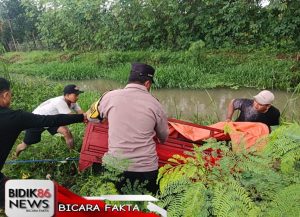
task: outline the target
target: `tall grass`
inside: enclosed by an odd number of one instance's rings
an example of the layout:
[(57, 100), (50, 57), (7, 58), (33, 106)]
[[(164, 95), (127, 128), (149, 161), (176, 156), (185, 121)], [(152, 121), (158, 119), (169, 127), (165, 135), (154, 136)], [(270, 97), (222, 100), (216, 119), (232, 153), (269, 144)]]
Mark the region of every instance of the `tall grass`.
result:
[(0, 72), (2, 75), (2, 77), (9, 79), (10, 75), (9, 77), (8, 61), (6, 59), (2, 59), (0, 55)]
[(276, 51), (262, 51), (258, 50), (254, 51), (240, 50), (236, 51), (220, 50), (209, 50), (195, 50), (173, 52), (167, 51), (137, 51), (119, 52), (115, 51), (109, 52), (101, 52), (101, 51), (85, 53), (71, 52), (61, 52), (37, 51), (26, 53), (6, 53), (3, 57), (11, 64), (9, 68), (10, 72), (30, 75), (41, 76), (57, 80), (84, 79), (93, 79), (100, 78), (111, 79), (122, 82), (126, 82), (130, 68), (130, 63), (137, 61), (147, 63), (152, 65), (157, 69), (156, 80), (156, 87), (161, 88), (182, 88), (205, 89), (220, 87), (228, 87), (232, 88), (247, 87), (289, 90), (294, 89), (300, 80), (299, 72), (294, 72), (290, 69), (295, 63), (291, 54), (285, 55), (285, 59), (278, 59)]
[[(281, 113), (281, 119), (283, 120), (287, 119), (287, 109), (289, 105), (290, 104), (295, 105), (295, 103), (294, 102), (299, 99), (300, 89), (300, 83), (299, 83), (294, 90), (291, 96), (287, 101)], [(288, 116), (290, 116), (289, 120), (299, 122), (299, 114), (298, 116), (299, 109), (294, 106), (293, 111), (293, 113)]]

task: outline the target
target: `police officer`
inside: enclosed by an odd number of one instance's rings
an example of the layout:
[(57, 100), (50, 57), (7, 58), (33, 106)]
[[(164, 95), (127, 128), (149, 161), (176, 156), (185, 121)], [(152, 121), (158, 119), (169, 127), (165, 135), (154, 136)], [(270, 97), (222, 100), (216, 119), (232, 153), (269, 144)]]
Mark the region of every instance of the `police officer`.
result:
[(158, 171), (158, 157), (156, 151), (156, 144), (153, 139), (155, 136), (159, 139), (161, 143), (165, 142), (168, 136), (169, 132), (167, 119), (167, 115), (158, 100), (151, 95), (150, 90), (151, 86), (154, 82), (154, 75), (155, 71), (153, 67), (149, 65), (141, 63), (133, 63), (127, 84), (124, 89), (115, 90), (109, 92), (104, 95), (100, 102), (98, 109), (102, 119), (108, 119), (109, 127), (109, 140), (108, 151), (105, 155), (112, 156), (116, 158), (128, 160), (129, 165), (123, 174), (125, 179), (116, 185), (119, 191), (126, 182), (127, 178), (132, 184), (137, 180), (141, 182), (147, 181), (146, 188), (155, 195), (158, 189), (156, 182)]

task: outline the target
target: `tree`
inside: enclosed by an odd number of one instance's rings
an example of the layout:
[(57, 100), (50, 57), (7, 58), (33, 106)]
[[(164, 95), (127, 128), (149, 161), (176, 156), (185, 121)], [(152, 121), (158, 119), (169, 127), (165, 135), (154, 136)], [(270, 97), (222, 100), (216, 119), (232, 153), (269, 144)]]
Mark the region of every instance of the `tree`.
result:
[(278, 47), (287, 46), (285, 45), (300, 48), (300, 34), (299, 36), (300, 29), (300, 1), (286, 0), (270, 0), (270, 3), (268, 7), (269, 15), (269, 22), (270, 26), (268, 27), (273, 31), (269, 31), (269, 37), (273, 40), (272, 44)]
[(18, 44), (28, 41), (33, 39), (35, 34), (36, 34), (35, 21), (26, 15), (26, 7), (22, 5), (21, 0), (1, 0), (0, 12), (0, 16), (2, 25), (2, 28), (0, 32), (1, 41), (8, 50), (9, 44), (13, 44), (13, 49), (18, 50)]

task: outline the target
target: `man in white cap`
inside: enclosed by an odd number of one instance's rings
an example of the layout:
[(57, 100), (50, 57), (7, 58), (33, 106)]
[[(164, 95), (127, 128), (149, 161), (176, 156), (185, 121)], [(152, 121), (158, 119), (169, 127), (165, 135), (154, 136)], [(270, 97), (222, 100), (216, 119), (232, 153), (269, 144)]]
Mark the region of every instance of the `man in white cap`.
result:
[(233, 114), (235, 110), (240, 110), (239, 117), (234, 121), (241, 122), (260, 122), (265, 124), (269, 126), (279, 125), (280, 111), (272, 105), (274, 98), (274, 94), (267, 90), (263, 90), (253, 97), (253, 99), (234, 99), (229, 103), (228, 108), (226, 121), (231, 121)]

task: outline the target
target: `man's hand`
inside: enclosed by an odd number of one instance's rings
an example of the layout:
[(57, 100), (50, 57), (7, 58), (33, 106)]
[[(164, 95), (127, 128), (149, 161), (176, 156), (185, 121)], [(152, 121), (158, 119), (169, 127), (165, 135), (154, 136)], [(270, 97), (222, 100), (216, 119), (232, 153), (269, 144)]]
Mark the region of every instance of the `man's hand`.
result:
[(86, 125), (88, 122), (87, 114), (85, 113), (83, 113), (84, 119), (83, 121)]
[(227, 111), (226, 118), (226, 122), (231, 122), (232, 121), (232, 117), (234, 112), (234, 108), (233, 104), (235, 99), (231, 100), (231, 101), (228, 106)]

